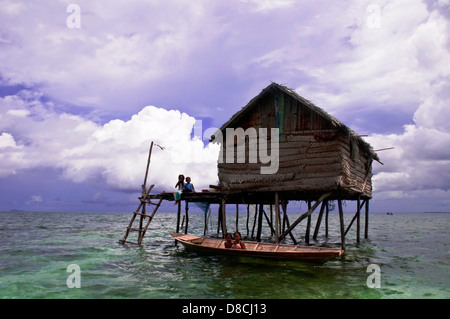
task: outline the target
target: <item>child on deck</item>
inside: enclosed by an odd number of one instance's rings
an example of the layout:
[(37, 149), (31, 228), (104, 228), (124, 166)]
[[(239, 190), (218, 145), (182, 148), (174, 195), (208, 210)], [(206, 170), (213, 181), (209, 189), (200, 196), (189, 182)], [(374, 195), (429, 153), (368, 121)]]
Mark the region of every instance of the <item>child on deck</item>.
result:
[(195, 189), (192, 183), (191, 184), (191, 179), (190, 177), (186, 177), (185, 191), (188, 192), (195, 192)]
[(185, 187), (184, 176), (185, 175), (180, 174), (178, 177), (178, 181), (176, 185), (175, 184), (175, 188), (179, 188), (178, 189), (175, 193), (174, 191), (174, 197), (175, 201), (174, 205), (178, 204), (181, 198), (181, 195)]

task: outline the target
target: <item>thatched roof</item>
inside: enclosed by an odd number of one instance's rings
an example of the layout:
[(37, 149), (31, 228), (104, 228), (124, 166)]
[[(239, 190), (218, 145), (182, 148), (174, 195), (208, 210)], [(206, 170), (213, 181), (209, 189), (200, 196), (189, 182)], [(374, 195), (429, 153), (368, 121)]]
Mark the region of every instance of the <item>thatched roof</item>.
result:
[(377, 155), (373, 150), (373, 148), (352, 130), (334, 117), (308, 100), (299, 95), (293, 90), (282, 85), (273, 82), (264, 89), (245, 106), (241, 110), (236, 113), (219, 129), (222, 133), (228, 127), (232, 127), (236, 124), (257, 105), (257, 101), (266, 95), (278, 91), (280, 91), (288, 95), (303, 105), (320, 115), (331, 123), (333, 127), (340, 131), (358, 144), (367, 154), (367, 155), (381, 163)]

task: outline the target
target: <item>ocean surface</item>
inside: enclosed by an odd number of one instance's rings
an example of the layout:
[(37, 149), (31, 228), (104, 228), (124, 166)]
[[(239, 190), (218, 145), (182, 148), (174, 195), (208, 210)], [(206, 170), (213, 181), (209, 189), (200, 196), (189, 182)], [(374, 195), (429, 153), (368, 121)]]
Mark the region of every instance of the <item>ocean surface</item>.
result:
[[(323, 264), (312, 264), (289, 261), (273, 261), (255, 258), (207, 256), (185, 251), (182, 245), (176, 245), (168, 233), (175, 230), (176, 213), (157, 213), (144, 239), (142, 246), (119, 244), (133, 213), (15, 212), (0, 212), (0, 299), (19, 298), (32, 299), (51, 298), (220, 298), (269, 299), (352, 298), (386, 299), (395, 298), (450, 298), (450, 242), (449, 238), (450, 214), (442, 213), (396, 213), (389, 215), (378, 213), (370, 213), (369, 239), (363, 239), (365, 218), (361, 218), (361, 242), (356, 244), (356, 223), (346, 236), (347, 251), (343, 257)], [(339, 241), (338, 215), (333, 211), (330, 215), (329, 238), (324, 238), (324, 223), (320, 231), (317, 243), (335, 247)], [(189, 233), (203, 235), (204, 217), (203, 213), (190, 213)], [(208, 224), (208, 235), (217, 236), (217, 213), (213, 213)], [(69, 265), (79, 266), (79, 288), (68, 288), (68, 281), (73, 284), (75, 272)], [(305, 231), (305, 221), (295, 229), (296, 238), (302, 239)], [(239, 227), (242, 234), (246, 235), (246, 218), (241, 214)], [(227, 216), (228, 230), (232, 231), (235, 225), (234, 214)], [(270, 231), (267, 225), (263, 229), (264, 240), (270, 240)], [(349, 223), (354, 214), (344, 214), (345, 226)], [(376, 283), (378, 279), (379, 288), (368, 288), (368, 282)], [(374, 273), (370, 265), (378, 267), (380, 273)], [(289, 214), (291, 222), (296, 219), (297, 214)], [(312, 220), (312, 227), (315, 226), (316, 213)]]

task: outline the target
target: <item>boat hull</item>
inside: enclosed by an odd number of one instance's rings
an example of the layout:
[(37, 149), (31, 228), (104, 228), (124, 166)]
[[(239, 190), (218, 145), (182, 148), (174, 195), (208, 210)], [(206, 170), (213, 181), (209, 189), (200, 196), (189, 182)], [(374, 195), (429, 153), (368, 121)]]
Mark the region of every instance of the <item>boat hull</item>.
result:
[(170, 233), (175, 240), (183, 245), (187, 249), (200, 253), (217, 255), (242, 256), (275, 259), (295, 260), (318, 263), (323, 263), (327, 261), (338, 257), (342, 255), (344, 251), (340, 249), (310, 246), (302, 246), (265, 243), (250, 242), (244, 241), (246, 249), (241, 249), (225, 248), (224, 244), (226, 240), (220, 239), (216, 239), (178, 233)]

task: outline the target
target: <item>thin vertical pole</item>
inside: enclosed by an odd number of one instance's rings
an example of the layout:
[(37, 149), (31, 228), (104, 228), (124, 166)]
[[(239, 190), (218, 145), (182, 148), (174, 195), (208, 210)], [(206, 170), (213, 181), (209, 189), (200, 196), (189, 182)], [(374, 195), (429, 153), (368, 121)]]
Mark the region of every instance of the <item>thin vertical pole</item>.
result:
[(341, 244), (341, 249), (344, 250), (345, 250), (345, 240), (344, 225), (343, 212), (341, 199), (338, 200), (339, 214), (340, 226)]
[(249, 218), (250, 208), (250, 204), (247, 204), (247, 218), (246, 222), (247, 238), (249, 235)]
[(185, 230), (185, 234), (187, 234), (188, 229), (189, 217), (189, 213), (188, 215), (189, 208), (188, 201), (185, 201), (185, 211), (186, 221)]
[(222, 229), (223, 237), (224, 239), (227, 233), (226, 220), (226, 202), (225, 198), (222, 198)]
[(365, 239), (369, 238), (368, 237), (369, 218), (369, 199), (367, 199), (365, 205)]
[[(310, 231), (311, 221), (311, 213), (307, 218), (307, 223), (305, 235), (305, 240), (306, 244), (309, 244)], [(311, 202), (312, 201), (308, 200), (308, 212), (311, 208)]]
[(219, 206), (218, 213), (218, 218), (217, 231), (217, 235), (218, 235), (222, 228), (222, 219), (223, 215), (222, 212), (223, 208), (221, 203)]
[(181, 201), (178, 201), (177, 218), (177, 222), (176, 233), (179, 233), (180, 229), (180, 225), (181, 209)]
[(279, 196), (278, 192), (275, 192), (275, 231), (275, 243), (278, 244), (279, 242), (279, 226), (280, 222), (279, 205)]
[(329, 207), (329, 203), (327, 199), (326, 202), (326, 206), (325, 223), (325, 235), (328, 239), (328, 223)]
[(259, 214), (258, 219), (257, 236), (257, 241), (261, 241), (262, 224), (263, 216), (263, 205), (261, 204), (259, 204)]
[(322, 203), (319, 215), (317, 220), (315, 229), (313, 237), (314, 241), (315, 239), (316, 241), (317, 237), (320, 227), (322, 218), (326, 204), (327, 203), (323, 202)]
[(360, 241), (360, 197), (358, 197), (357, 204), (357, 231), (356, 238), (358, 244)]
[(240, 231), (238, 229), (239, 213), (239, 204), (236, 204), (236, 232)]

